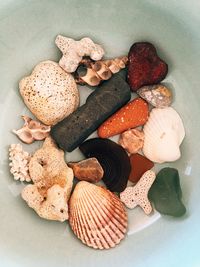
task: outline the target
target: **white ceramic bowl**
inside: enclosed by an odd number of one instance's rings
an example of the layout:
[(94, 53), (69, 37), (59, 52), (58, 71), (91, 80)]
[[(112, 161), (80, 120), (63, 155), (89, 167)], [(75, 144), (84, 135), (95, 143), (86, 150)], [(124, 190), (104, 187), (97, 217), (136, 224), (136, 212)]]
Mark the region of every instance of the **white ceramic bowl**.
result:
[[(0, 266), (5, 267), (57, 266), (61, 267), (96, 266), (107, 266), (112, 267), (131, 266), (144, 267), (148, 266), (161, 267), (200, 267), (199, 245), (200, 235), (199, 225), (200, 217), (200, 166), (199, 162), (200, 130), (200, 14), (200, 1), (171, 1), (143, 0), (139, 1), (125, 0), (98, 1), (80, 0), (43, 0), (39, 1), (11, 0), (0, 0), (0, 7), (0, 115), (0, 231)], [(27, 75), (38, 62), (49, 59), (58, 61), (60, 54), (54, 43), (56, 34), (62, 34), (76, 38), (87, 36), (91, 37), (104, 46), (108, 57), (126, 54), (132, 44), (137, 41), (149, 41), (155, 44), (161, 56), (169, 65), (169, 73), (166, 80), (173, 89), (175, 96), (174, 106), (183, 119), (186, 130), (186, 137), (182, 146), (182, 158), (171, 165), (179, 169), (183, 194), (183, 200), (187, 208), (187, 215), (182, 218), (178, 219), (158, 215), (148, 218), (143, 215), (139, 208), (129, 212), (129, 234), (121, 244), (115, 248), (107, 251), (97, 251), (83, 245), (72, 233), (67, 223), (50, 222), (40, 219), (24, 202), (20, 197), (21, 186), (19, 182), (14, 182), (8, 167), (8, 145), (19, 141), (11, 132), (11, 129), (18, 129), (22, 123), (20, 115), (29, 114), (18, 92), (18, 82), (23, 76)], [(23, 147), (31, 152), (38, 144)], [(85, 91), (82, 95), (82, 101), (89, 92)]]

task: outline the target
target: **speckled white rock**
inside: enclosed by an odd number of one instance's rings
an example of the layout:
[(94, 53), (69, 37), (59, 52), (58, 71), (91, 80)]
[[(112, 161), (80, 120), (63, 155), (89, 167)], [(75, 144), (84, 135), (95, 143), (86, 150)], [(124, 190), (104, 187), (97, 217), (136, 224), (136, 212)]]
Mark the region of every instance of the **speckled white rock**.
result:
[(50, 61), (45, 61), (38, 64), (34, 69), (31, 75), (22, 79), (19, 84), (19, 89), (25, 103), (30, 110), (35, 116), (40, 121), (47, 125), (53, 125), (60, 121), (66, 117), (70, 114), (78, 107), (79, 103), (79, 93), (74, 79), (72, 75), (65, 72), (56, 62)]
[(172, 102), (172, 93), (169, 88), (168, 88), (162, 84), (159, 84), (155, 85), (150, 85), (141, 87), (137, 92), (142, 98), (155, 107), (160, 108), (164, 108), (170, 106)]

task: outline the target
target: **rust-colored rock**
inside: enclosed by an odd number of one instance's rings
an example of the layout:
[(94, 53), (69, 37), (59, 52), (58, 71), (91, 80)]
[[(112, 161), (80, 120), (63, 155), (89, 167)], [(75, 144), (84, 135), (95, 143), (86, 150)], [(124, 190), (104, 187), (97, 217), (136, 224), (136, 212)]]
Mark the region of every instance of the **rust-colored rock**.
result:
[(72, 162), (68, 164), (73, 170), (74, 171), (74, 175), (78, 180), (82, 180), (90, 182), (94, 182), (94, 183), (99, 181), (102, 179), (104, 172), (100, 164), (96, 158), (91, 158), (75, 163)]
[(130, 181), (135, 183), (139, 181), (139, 180), (145, 172), (153, 168), (154, 164), (154, 163), (145, 157), (139, 154), (133, 154), (130, 156), (131, 170), (129, 178)]

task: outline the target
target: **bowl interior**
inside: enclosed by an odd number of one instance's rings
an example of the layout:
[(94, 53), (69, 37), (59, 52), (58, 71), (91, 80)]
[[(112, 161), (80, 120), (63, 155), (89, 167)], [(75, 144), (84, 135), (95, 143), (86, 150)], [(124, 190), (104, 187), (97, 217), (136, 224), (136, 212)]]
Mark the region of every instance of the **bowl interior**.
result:
[[(0, 225), (0, 266), (33, 266), (37, 263), (41, 266), (95, 266), (142, 266), (199, 266), (198, 241), (200, 237), (199, 224), (200, 211), (199, 200), (200, 193), (199, 178), (200, 174), (198, 148), (200, 133), (200, 92), (198, 88), (200, 83), (200, 34), (199, 30), (200, 20), (198, 13), (200, 6), (199, 1), (184, 1), (180, 4), (176, 1), (161, 2), (155, 1), (142, 1), (118, 0), (106, 1), (68, 0), (18, 1), (10, 0), (0, 2), (0, 79), (1, 83), (0, 98), (0, 130), (1, 134), (0, 145), (0, 214), (1, 218)], [(54, 43), (57, 34), (61, 34), (78, 39), (85, 36), (89, 36), (105, 47), (106, 57), (112, 57), (127, 54), (130, 46), (137, 41), (150, 41), (157, 47), (159, 55), (169, 64), (169, 73), (165, 81), (173, 89), (174, 97), (173, 107), (177, 110), (183, 119), (186, 131), (186, 137), (181, 147), (182, 155), (181, 159), (176, 162), (165, 165), (178, 168), (180, 176), (184, 202), (187, 208), (187, 215), (180, 219), (176, 219), (156, 214), (150, 217), (144, 216), (139, 208), (129, 212), (129, 233), (124, 241), (114, 249), (107, 251), (97, 251), (84, 246), (72, 233), (67, 223), (61, 223), (42, 220), (30, 209), (26, 205), (20, 197), (20, 192), (24, 185), (14, 181), (9, 173), (8, 162), (8, 146), (12, 143), (17, 143), (18, 139), (12, 134), (10, 130), (20, 128), (22, 124), (20, 117), (23, 114), (30, 114), (19, 95), (18, 88), (18, 82), (23, 76), (28, 75), (38, 62), (49, 59), (58, 61), (61, 55)], [(67, 160), (78, 159), (81, 155), (77, 151), (67, 155)], [(82, 103), (91, 90), (86, 88), (81, 88)], [(37, 143), (33, 145), (24, 145), (25, 149), (31, 152), (41, 144)]]

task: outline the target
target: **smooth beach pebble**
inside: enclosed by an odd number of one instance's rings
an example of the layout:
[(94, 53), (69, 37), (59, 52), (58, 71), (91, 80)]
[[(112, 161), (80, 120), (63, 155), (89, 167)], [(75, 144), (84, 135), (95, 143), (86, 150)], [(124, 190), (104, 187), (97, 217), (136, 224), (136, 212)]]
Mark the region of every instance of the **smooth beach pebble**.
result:
[(156, 210), (163, 214), (172, 216), (179, 217), (185, 214), (186, 210), (186, 209), (181, 200), (182, 196), (182, 194), (178, 170), (177, 170), (173, 168), (163, 168), (157, 175), (155, 180), (149, 192), (149, 199), (153, 201)]
[(68, 166), (72, 168), (74, 173), (74, 176), (79, 180), (81, 180), (95, 183), (101, 180), (103, 176), (104, 172), (103, 169), (100, 164), (96, 158), (90, 158), (77, 162), (72, 162), (68, 163)]
[(142, 98), (155, 107), (159, 108), (163, 108), (171, 105), (172, 101), (172, 94), (170, 90), (165, 86), (161, 84), (157, 84), (159, 85), (150, 85), (141, 87), (137, 92)]

